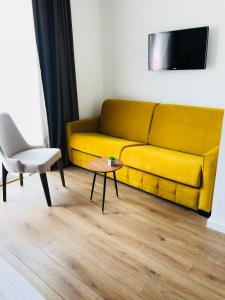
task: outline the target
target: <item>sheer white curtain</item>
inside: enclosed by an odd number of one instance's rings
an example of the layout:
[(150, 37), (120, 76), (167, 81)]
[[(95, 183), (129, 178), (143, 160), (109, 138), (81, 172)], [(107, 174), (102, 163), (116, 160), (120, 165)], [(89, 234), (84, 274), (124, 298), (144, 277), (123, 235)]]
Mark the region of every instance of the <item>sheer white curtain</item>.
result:
[(34, 28), (31, 0), (0, 0), (0, 112), (8, 112), (13, 118), (27, 141), (32, 144), (42, 144), (46, 138), (43, 133), (44, 128), (46, 133), (46, 127), (42, 125), (47, 123), (43, 117), (45, 113), (44, 109), (42, 91), (40, 80), (39, 64), (38, 60)]
[[(48, 136), (47, 123), (42, 86), (40, 78), (40, 73), (35, 36), (32, 7), (31, 0), (0, 0), (0, 112), (8, 112), (13, 118), (27, 141), (31, 144), (48, 144)], [(7, 177), (9, 181), (14, 179), (15, 175), (11, 174)], [(0, 178), (0, 186), (1, 184), (1, 176)], [(0, 162), (1, 164), (1, 155)]]

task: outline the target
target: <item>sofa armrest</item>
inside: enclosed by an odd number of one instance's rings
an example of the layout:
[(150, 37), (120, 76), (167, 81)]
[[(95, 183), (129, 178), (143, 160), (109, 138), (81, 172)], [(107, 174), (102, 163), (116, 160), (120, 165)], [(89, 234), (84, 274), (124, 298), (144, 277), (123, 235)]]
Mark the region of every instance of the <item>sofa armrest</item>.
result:
[(216, 146), (210, 150), (205, 154), (203, 155), (205, 159), (206, 158), (210, 158), (208, 157), (214, 158), (218, 158), (219, 150), (219, 145)]
[(73, 133), (80, 132), (96, 132), (98, 128), (98, 125), (99, 117), (92, 117), (84, 119), (75, 121), (74, 121), (67, 123), (66, 126), (67, 135), (69, 135)]
[(70, 137), (73, 133), (92, 132), (97, 132), (98, 127), (99, 117), (92, 117), (84, 119), (70, 122), (69, 121), (66, 125), (66, 130), (67, 144), (67, 148), (68, 152), (69, 160), (72, 161), (72, 151), (70, 143), (71, 137)]
[(212, 204), (212, 200), (214, 188), (217, 164), (219, 149), (219, 145), (209, 151), (203, 156), (202, 181), (202, 185), (200, 190), (200, 194), (199, 203), (198, 209), (208, 212), (212, 211), (211, 210)]

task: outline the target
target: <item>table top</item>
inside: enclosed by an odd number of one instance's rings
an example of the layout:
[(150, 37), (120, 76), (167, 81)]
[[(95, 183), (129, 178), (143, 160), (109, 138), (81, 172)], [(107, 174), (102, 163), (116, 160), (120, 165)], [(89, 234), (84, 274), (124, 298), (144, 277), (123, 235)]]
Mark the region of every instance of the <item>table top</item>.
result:
[(116, 171), (123, 167), (123, 162), (119, 160), (116, 159), (115, 165), (113, 166), (108, 166), (108, 158), (99, 158), (92, 160), (87, 164), (87, 168), (92, 171), (101, 173), (112, 172)]

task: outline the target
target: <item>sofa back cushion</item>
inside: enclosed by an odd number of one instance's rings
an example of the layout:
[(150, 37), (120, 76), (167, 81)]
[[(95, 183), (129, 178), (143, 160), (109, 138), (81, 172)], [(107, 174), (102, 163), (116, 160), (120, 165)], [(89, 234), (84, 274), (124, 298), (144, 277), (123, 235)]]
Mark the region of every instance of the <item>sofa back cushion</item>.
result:
[(148, 143), (152, 145), (184, 152), (198, 155), (202, 155), (204, 154), (220, 143), (220, 139), (223, 116), (223, 109), (206, 108), (177, 105), (161, 104), (156, 107), (149, 136)]
[(132, 101), (124, 100), (108, 99), (103, 102), (102, 108), (99, 125), (99, 132), (108, 135), (121, 138), (139, 142), (147, 143), (150, 126), (154, 109), (157, 104), (150, 102)]

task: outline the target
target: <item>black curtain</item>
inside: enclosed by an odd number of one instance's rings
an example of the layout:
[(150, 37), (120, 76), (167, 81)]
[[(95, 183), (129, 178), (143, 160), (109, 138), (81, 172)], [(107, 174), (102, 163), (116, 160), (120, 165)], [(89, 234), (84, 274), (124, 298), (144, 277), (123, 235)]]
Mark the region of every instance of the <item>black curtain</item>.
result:
[(45, 100), (49, 130), (50, 146), (60, 148), (62, 152), (64, 165), (69, 165), (66, 146), (65, 124), (70, 121), (79, 119), (78, 105), (76, 83), (74, 56), (72, 26), (70, 0), (32, 0), (36, 39), (39, 57)]

